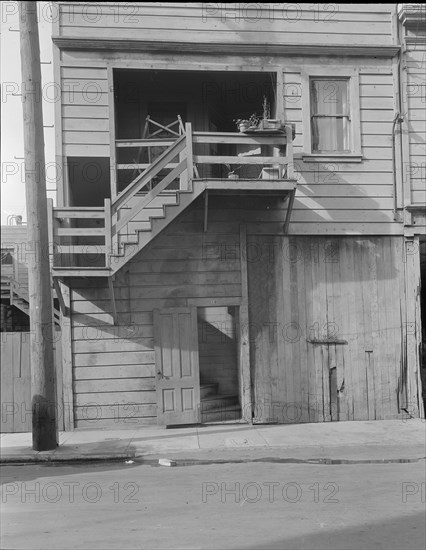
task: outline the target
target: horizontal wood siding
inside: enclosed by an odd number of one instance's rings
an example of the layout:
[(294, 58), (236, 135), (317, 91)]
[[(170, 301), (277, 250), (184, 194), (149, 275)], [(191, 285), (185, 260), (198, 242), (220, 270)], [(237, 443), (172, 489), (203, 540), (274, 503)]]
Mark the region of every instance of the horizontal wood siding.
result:
[(357, 45), (362, 44), (392, 44), (392, 17), (393, 5), (379, 4), (319, 4), (317, 9), (311, 4), (260, 4), (156, 3), (111, 4), (111, 3), (84, 4), (65, 2), (60, 4), (59, 34), (64, 37), (162, 41), (222, 43), (234, 44), (249, 43), (290, 44), (295, 43), (324, 44), (324, 33), (327, 32), (327, 44)]
[[(411, 184), (411, 204), (426, 204), (426, 90), (425, 77), (426, 65), (425, 61), (426, 57), (426, 46), (424, 42), (423, 44), (409, 45), (406, 52), (407, 66), (407, 87), (406, 96), (408, 111), (407, 117), (410, 163), (410, 167), (408, 171)], [(426, 231), (426, 219), (423, 224)]]
[(62, 66), (61, 71), (62, 137), (64, 154), (69, 157), (89, 157), (110, 156), (110, 148), (108, 94), (107, 68), (85, 67), (76, 67)]
[[(337, 156), (332, 161), (318, 162), (307, 162), (302, 156), (310, 151), (304, 151), (302, 116), (302, 83), (300, 69), (285, 69), (283, 74), (284, 86), (284, 115), (286, 120), (296, 125), (296, 138), (294, 142), (296, 176), (298, 180), (298, 185), (291, 222), (291, 233), (300, 234), (315, 233), (317, 227), (323, 227), (323, 231), (344, 234), (351, 230), (351, 224), (358, 224), (359, 232), (365, 234), (401, 232), (401, 227), (395, 225), (393, 220), (392, 157), (392, 124), (395, 112), (394, 101), (395, 93), (391, 65), (385, 60), (379, 72), (364, 63), (359, 67), (360, 127), (362, 152), (363, 158), (362, 162), (340, 162)], [(325, 74), (334, 75), (335, 66), (326, 61), (323, 65)], [(348, 75), (355, 66), (351, 60), (347, 61)], [(309, 64), (305, 70), (309, 75)]]
[[(290, 228), (292, 234), (403, 234), (403, 225), (395, 222), (393, 212), (392, 125), (396, 110), (396, 93), (391, 60), (322, 57), (317, 60), (311, 57), (289, 56), (285, 58), (275, 57), (272, 70), (283, 69), (283, 88), (281, 109), (285, 120), (296, 125), (296, 136), (294, 141), (295, 167), (298, 186)], [(98, 102), (72, 105), (68, 99), (63, 108), (63, 137), (66, 154), (86, 156), (109, 156), (109, 125), (107, 99), (107, 64), (141, 68), (177, 69), (181, 66), (190, 69), (198, 68), (207, 71), (204, 58), (195, 54), (166, 55), (157, 53), (77, 52), (62, 51), (61, 56), (63, 82), (82, 82), (76, 90), (83, 90), (83, 83), (95, 82), (94, 90), (100, 89)], [(304, 148), (302, 101), (302, 86), (301, 71), (321, 65), (331, 77), (339, 70), (346, 69), (349, 76), (354, 70), (359, 71), (359, 85), (361, 149), (362, 162), (341, 161), (338, 156), (329, 161), (307, 163)], [(210, 61), (219, 70), (225, 70), (227, 63), (242, 66), (243, 70), (266, 70), (272, 58), (255, 57), (251, 65), (242, 57), (226, 56), (222, 59), (213, 56)], [(417, 141), (412, 146), (412, 158), (419, 163), (424, 153), (424, 145)], [(421, 197), (423, 180), (413, 178), (413, 192), (417, 201)], [(423, 124), (424, 114), (417, 109), (414, 124)], [(271, 217), (251, 220), (265, 223), (278, 221)], [(75, 94), (74, 101), (83, 101), (86, 94)], [(377, 10), (389, 15), (387, 6), (379, 6)], [(79, 58), (88, 60), (79, 66)], [(338, 7), (345, 13), (346, 4)], [(325, 24), (317, 26), (324, 32)], [(135, 227), (129, 226), (130, 234)]]
[[(249, 309), (251, 332), (251, 364), (258, 421), (307, 422), (338, 420), (367, 420), (397, 418), (402, 414), (400, 407), (404, 407), (406, 386), (404, 347), (405, 336), (404, 257), (403, 239), (398, 237), (362, 238), (341, 237), (337, 238), (310, 237), (248, 236), (249, 245), (260, 250), (275, 249), (275, 254), (259, 257), (258, 261), (248, 263)], [(328, 339), (334, 343), (317, 343)]]
[[(174, 222), (169, 229), (130, 262), (128, 270), (119, 273), (114, 283), (118, 321), (118, 327), (112, 324), (112, 308), (107, 286), (97, 282), (93, 284), (77, 281), (73, 284), (72, 299), (72, 344), (76, 426), (119, 426), (149, 423), (156, 423), (155, 365), (153, 335), (153, 309), (159, 308), (187, 306), (193, 298), (209, 298), (214, 306), (214, 298), (228, 298), (232, 301), (241, 296), (239, 249), (239, 223), (212, 223), (207, 234), (202, 233), (202, 223), (194, 224), (184, 216), (182, 220)], [(201, 203), (194, 210), (203, 214)]]

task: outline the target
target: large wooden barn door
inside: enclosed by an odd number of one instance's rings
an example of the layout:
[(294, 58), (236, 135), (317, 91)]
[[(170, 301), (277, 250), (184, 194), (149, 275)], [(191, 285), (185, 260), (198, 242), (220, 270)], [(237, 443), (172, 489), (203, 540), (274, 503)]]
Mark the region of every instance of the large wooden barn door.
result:
[[(250, 343), (250, 362), (255, 422), (288, 423), (346, 420), (367, 420), (399, 418), (401, 397), (413, 376), (404, 366), (405, 297), (404, 288), (403, 239), (399, 237), (319, 237), (251, 235), (248, 240), (254, 261), (248, 262), (248, 280)], [(415, 389), (406, 391), (415, 396)]]
[(200, 402), (198, 351), (197, 318), (196, 307), (189, 308), (177, 308), (154, 311), (154, 331), (157, 385), (157, 419), (159, 424), (166, 425), (192, 424), (199, 422)]

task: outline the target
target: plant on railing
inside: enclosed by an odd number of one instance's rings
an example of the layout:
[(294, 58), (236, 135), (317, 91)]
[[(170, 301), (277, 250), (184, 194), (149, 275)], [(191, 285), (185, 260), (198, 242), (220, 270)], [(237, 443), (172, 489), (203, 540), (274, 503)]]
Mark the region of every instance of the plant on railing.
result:
[(268, 101), (266, 96), (263, 96), (262, 109), (262, 116), (259, 116), (255, 113), (251, 115), (248, 119), (236, 119), (234, 120), (240, 132), (245, 132), (249, 130), (281, 130), (283, 126), (282, 121), (277, 119), (271, 119), (271, 113), (270, 104)]
[(239, 175), (237, 173), (242, 167), (241, 165), (236, 167), (237, 168), (231, 169), (231, 164), (225, 164), (225, 165), (228, 170), (228, 179), (239, 179)]
[(261, 119), (256, 113), (254, 113), (247, 119), (234, 119), (234, 121), (236, 125), (240, 132), (244, 132), (250, 129), (256, 129)]

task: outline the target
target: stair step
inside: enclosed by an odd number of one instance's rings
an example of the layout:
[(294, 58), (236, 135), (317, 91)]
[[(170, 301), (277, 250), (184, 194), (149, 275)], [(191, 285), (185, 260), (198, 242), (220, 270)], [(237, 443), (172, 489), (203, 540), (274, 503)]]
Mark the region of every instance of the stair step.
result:
[(218, 383), (211, 383), (207, 384), (201, 384), (200, 387), (200, 399), (202, 400), (208, 396), (212, 396), (217, 394), (218, 387)]
[[(184, 191), (177, 191), (173, 201), (163, 201), (162, 208), (143, 209), (143, 218), (139, 221), (132, 220), (133, 227), (138, 236), (138, 243), (130, 242), (127, 244), (124, 238), (119, 244), (118, 254), (111, 254), (111, 269), (114, 274), (124, 265), (147, 245), (160, 233), (198, 197), (204, 191), (205, 186), (201, 184), (195, 188)], [(131, 234), (130, 230), (127, 234)]]
[(241, 420), (241, 409), (239, 405), (234, 405), (222, 409), (212, 410), (201, 412), (201, 422), (204, 423), (219, 422), (236, 421)]
[(239, 401), (238, 395), (211, 395), (200, 400), (201, 411), (202, 413), (207, 411), (216, 410), (222, 410), (228, 407), (238, 405)]
[[(148, 220), (150, 216), (159, 215), (163, 212), (163, 206), (149, 207), (149, 206), (144, 208), (139, 212), (135, 215), (129, 223), (134, 223), (140, 221), (144, 221)], [(131, 209), (127, 209), (123, 208), (123, 216)]]
[(30, 309), (29, 308), (29, 303), (22, 299), (13, 298), (13, 305), (15, 305), (20, 308), (24, 308), (26, 310)]

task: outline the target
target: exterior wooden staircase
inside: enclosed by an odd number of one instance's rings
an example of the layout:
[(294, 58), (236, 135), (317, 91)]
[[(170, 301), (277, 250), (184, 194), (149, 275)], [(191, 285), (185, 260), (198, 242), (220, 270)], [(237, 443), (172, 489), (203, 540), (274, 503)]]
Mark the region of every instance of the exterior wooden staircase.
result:
[[(9, 304), (17, 308), (29, 316), (30, 314), (29, 300), (28, 289), (23, 285), (19, 283), (12, 277), (2, 277), (1, 286), (2, 292), (2, 296), (7, 296), (9, 300)], [(59, 325), (60, 323), (60, 313), (58, 309), (54, 308), (53, 310), (54, 322)]]
[[(274, 192), (288, 197), (288, 222), (296, 187), (296, 182), (292, 173), (293, 159), (292, 150), (293, 130), (290, 124), (281, 134), (248, 136), (243, 134), (225, 133), (192, 132), (191, 125), (186, 123), (184, 134), (174, 139), (146, 139), (117, 142), (117, 147), (148, 147), (159, 146), (168, 148), (149, 165), (118, 165), (117, 170), (136, 166), (144, 169), (116, 198), (105, 200), (104, 207), (90, 208), (59, 207), (54, 209), (51, 203), (51, 239), (55, 250), (53, 261), (53, 276), (60, 280), (69, 277), (90, 276), (110, 277), (115, 274), (142, 250), (198, 197), (206, 192), (223, 193), (231, 192), (252, 193)], [(237, 164), (266, 165), (274, 166), (281, 175), (276, 179), (257, 180), (240, 179), (236, 180), (205, 178), (198, 177), (197, 165)], [(286, 156), (275, 155), (271, 157), (238, 155), (234, 156), (200, 155), (193, 154), (193, 146), (198, 145), (221, 144), (232, 145), (241, 143), (258, 147), (264, 143), (273, 146), (286, 146)]]
[(218, 394), (218, 383), (210, 383), (200, 385), (200, 409), (201, 423), (207, 423), (218, 422), (237, 421), (241, 419), (241, 408), (239, 404), (239, 399), (238, 395), (222, 395)]

